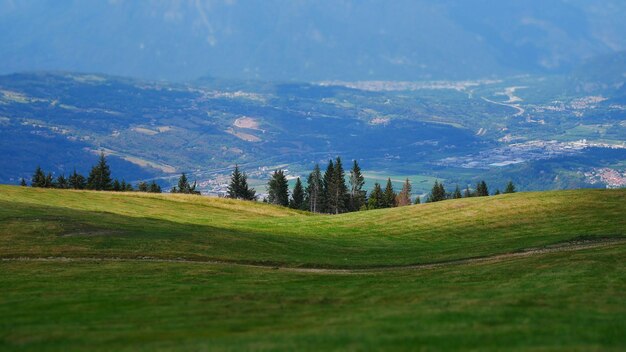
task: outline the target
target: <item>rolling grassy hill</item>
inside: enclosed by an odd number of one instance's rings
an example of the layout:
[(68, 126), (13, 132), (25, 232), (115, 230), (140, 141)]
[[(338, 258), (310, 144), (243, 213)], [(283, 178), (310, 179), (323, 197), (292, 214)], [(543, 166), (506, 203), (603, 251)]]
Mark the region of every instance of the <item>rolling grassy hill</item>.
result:
[(212, 350), (447, 349), (470, 348), (479, 349), (620, 350), (626, 346), (626, 217), (626, 190), (588, 190), (527, 193), (468, 199), (335, 216), (313, 215), (263, 204), (193, 196), (133, 194), (53, 190), (0, 186), (0, 325), (0, 350)]
[(142, 256), (273, 264), (286, 266), (335, 267), (347, 268), (418, 264), (507, 252), (581, 238), (626, 236), (626, 192), (622, 190), (593, 190), (523, 193), (427, 204), (417, 206), (331, 216), (315, 215), (262, 204), (196, 196), (132, 194), (125, 193), (53, 190), (0, 186), (0, 216), (3, 224), (0, 254), (5, 257), (32, 256), (112, 256), (130, 258)]

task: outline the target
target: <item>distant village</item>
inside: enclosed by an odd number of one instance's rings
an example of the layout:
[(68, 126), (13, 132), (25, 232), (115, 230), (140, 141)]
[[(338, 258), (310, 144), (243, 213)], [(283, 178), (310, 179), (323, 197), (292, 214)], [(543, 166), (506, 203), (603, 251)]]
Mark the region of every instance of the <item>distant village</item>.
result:
[(515, 143), (474, 154), (458, 157), (450, 157), (441, 160), (439, 164), (443, 166), (458, 166), (466, 168), (488, 169), (491, 167), (501, 167), (525, 162), (535, 160), (543, 160), (553, 158), (559, 156), (574, 155), (587, 148), (593, 148), (626, 149), (626, 144), (612, 144), (587, 141), (585, 138), (581, 140), (572, 142), (561, 142), (553, 140), (548, 141), (538, 140), (519, 143)]

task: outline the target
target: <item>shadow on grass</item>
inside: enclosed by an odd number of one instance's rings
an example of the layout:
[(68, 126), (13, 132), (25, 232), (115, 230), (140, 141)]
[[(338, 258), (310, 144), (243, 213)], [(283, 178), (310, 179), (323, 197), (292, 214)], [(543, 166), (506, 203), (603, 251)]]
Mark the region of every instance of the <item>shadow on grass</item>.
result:
[[(0, 253), (3, 258), (30, 257), (109, 258), (136, 259), (146, 257), (166, 260), (217, 261), (225, 263), (279, 267), (334, 269), (357, 269), (407, 267), (428, 264), (442, 264), (465, 260), (485, 258), (493, 255), (522, 252), (529, 246), (513, 243), (514, 239), (502, 238), (500, 242), (488, 243), (474, 253), (456, 249), (464, 244), (447, 241), (443, 244), (433, 243), (421, 244), (417, 240), (414, 246), (407, 246), (406, 242), (392, 242), (380, 239), (361, 240), (347, 236), (343, 238), (329, 237), (292, 236), (195, 224), (182, 223), (149, 217), (131, 217), (107, 212), (78, 210), (62, 207), (36, 205), (16, 202), (0, 201), (0, 240), (3, 244)], [(606, 240), (624, 238), (622, 234), (608, 234), (592, 236), (573, 234), (564, 238), (544, 238), (537, 246), (546, 246), (577, 242)]]

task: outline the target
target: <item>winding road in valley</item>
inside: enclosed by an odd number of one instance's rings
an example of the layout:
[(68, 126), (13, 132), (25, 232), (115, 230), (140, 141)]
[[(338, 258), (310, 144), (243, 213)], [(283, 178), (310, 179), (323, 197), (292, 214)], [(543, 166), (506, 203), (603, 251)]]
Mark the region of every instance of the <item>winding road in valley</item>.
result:
[(518, 112), (513, 115), (515, 117), (523, 115), (525, 113), (525, 109), (523, 108), (518, 104), (510, 104), (498, 102), (494, 101), (484, 97), (480, 97), (485, 101), (495, 104), (509, 107), (517, 110)]
[(510, 107), (519, 111), (512, 116), (514, 117), (521, 116), (525, 113), (525, 109), (520, 106), (519, 102), (524, 101), (519, 97), (515, 95), (515, 91), (519, 89), (528, 88), (524, 86), (517, 86), (515, 87), (510, 87), (506, 88), (504, 92), (498, 93), (496, 94), (501, 95), (506, 95), (508, 98), (508, 100), (504, 102), (500, 102), (494, 101), (484, 97), (480, 97), (485, 101), (495, 104)]

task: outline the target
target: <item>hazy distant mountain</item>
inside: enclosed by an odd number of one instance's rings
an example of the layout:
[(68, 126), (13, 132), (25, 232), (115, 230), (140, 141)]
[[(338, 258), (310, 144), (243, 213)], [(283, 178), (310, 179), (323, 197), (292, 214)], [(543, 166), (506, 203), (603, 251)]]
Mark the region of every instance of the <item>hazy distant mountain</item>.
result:
[(168, 1), (0, 0), (0, 47), (1, 73), (37, 70), (63, 70), (96, 72), (156, 79), (183, 80), (204, 76), (310, 81), (334, 79), (351, 80), (377, 79), (402, 80), (471, 78), (522, 73), (562, 72), (578, 65), (591, 57), (626, 50), (626, 2), (615, 0), (518, 0), (496, 1), (334, 0), (311, 1), (263, 0)]

